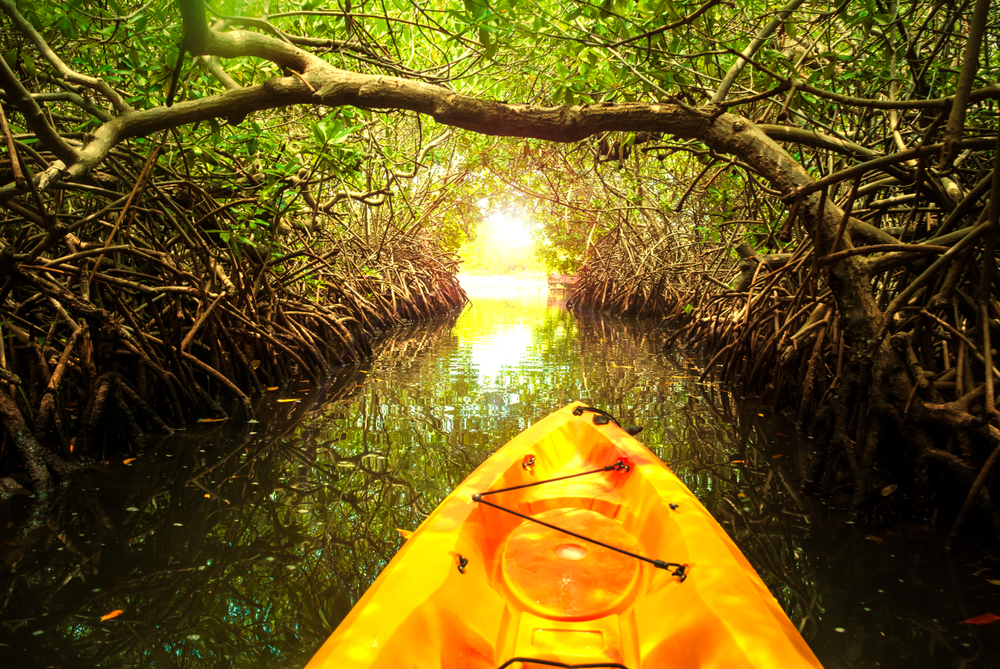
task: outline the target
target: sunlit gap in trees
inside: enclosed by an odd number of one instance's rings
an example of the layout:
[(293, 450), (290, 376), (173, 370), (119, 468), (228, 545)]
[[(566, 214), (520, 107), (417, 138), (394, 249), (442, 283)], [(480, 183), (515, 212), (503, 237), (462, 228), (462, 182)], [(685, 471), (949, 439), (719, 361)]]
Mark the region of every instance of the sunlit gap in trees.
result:
[(486, 243), (499, 249), (518, 248), (524, 248), (531, 244), (531, 227), (525, 221), (515, 214), (504, 211), (495, 211), (487, 217), (486, 239)]
[(518, 213), (508, 209), (496, 208), (486, 215), (481, 226), (472, 237), (460, 248), (459, 253), (463, 260), (461, 273), (465, 275), (486, 276), (512, 276), (537, 279), (544, 275), (544, 269), (535, 254), (534, 224)]

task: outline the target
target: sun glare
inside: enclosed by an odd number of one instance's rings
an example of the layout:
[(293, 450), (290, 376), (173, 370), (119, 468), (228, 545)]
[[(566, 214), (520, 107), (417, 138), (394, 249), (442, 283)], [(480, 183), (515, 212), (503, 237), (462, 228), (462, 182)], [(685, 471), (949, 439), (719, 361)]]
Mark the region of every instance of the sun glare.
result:
[(528, 246), (531, 242), (531, 236), (529, 227), (520, 217), (512, 216), (505, 212), (494, 212), (487, 219), (489, 223), (490, 237), (496, 245), (509, 248), (522, 248)]

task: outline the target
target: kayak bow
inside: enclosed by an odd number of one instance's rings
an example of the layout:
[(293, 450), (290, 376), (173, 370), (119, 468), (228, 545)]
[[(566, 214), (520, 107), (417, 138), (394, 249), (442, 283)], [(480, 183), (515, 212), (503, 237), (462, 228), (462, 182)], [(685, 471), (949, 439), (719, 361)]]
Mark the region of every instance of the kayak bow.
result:
[(628, 434), (607, 413), (576, 403), (554, 412), (501, 447), (437, 507), (413, 534), (315, 656), (306, 669), (378, 667), (497, 669), (503, 667), (582, 667), (735, 669), (739, 668), (822, 669), (819, 662), (740, 551), (693, 494), (654, 454)]

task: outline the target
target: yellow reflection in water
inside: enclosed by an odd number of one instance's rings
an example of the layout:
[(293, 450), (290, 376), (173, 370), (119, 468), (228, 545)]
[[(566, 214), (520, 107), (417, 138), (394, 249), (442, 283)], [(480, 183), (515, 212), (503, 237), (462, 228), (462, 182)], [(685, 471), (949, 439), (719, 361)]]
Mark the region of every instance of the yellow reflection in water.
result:
[[(479, 379), (496, 379), (503, 369), (517, 366), (528, 358), (534, 341), (534, 326), (543, 321), (547, 310), (551, 308), (546, 282), (503, 276), (461, 276), (460, 280), (471, 302), (458, 319), (452, 331), (461, 349), (468, 352)], [(491, 308), (477, 309), (477, 300), (489, 300)], [(517, 313), (512, 319), (511, 310)]]

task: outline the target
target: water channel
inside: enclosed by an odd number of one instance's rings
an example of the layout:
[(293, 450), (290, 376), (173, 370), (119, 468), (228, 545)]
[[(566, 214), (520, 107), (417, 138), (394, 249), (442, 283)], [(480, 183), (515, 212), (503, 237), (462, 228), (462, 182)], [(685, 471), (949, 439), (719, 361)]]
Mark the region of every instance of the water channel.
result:
[(394, 330), (381, 338), (371, 364), (348, 368), (321, 387), (299, 382), (272, 389), (260, 399), (258, 423), (208, 423), (148, 444), (140, 451), (86, 468), (61, 487), (55, 511), (44, 527), (26, 536), (20, 529), (29, 505), (22, 497), (0, 504), (0, 534), (9, 571), (0, 575), (0, 667), (302, 667), (402, 543), (397, 529), (413, 529), (446, 494), (497, 447), (538, 419), (573, 399), (608, 409), (624, 423), (644, 426), (640, 439), (672, 467), (732, 534), (828, 669), (843, 667), (1000, 667), (1000, 623), (978, 625), (962, 622), (1000, 609), (1000, 562), (971, 544), (949, 562), (940, 555), (941, 535), (926, 523), (892, 524), (895, 501), (890, 494), (868, 516), (887, 520), (861, 530), (840, 511), (803, 494), (800, 477), (808, 448), (797, 440), (794, 426), (781, 414), (733, 397), (702, 371), (696, 355), (662, 351), (655, 322), (633, 323), (567, 311), (563, 299), (535, 283), (488, 284), (481, 280), (467, 282), (471, 300), (463, 312)]

